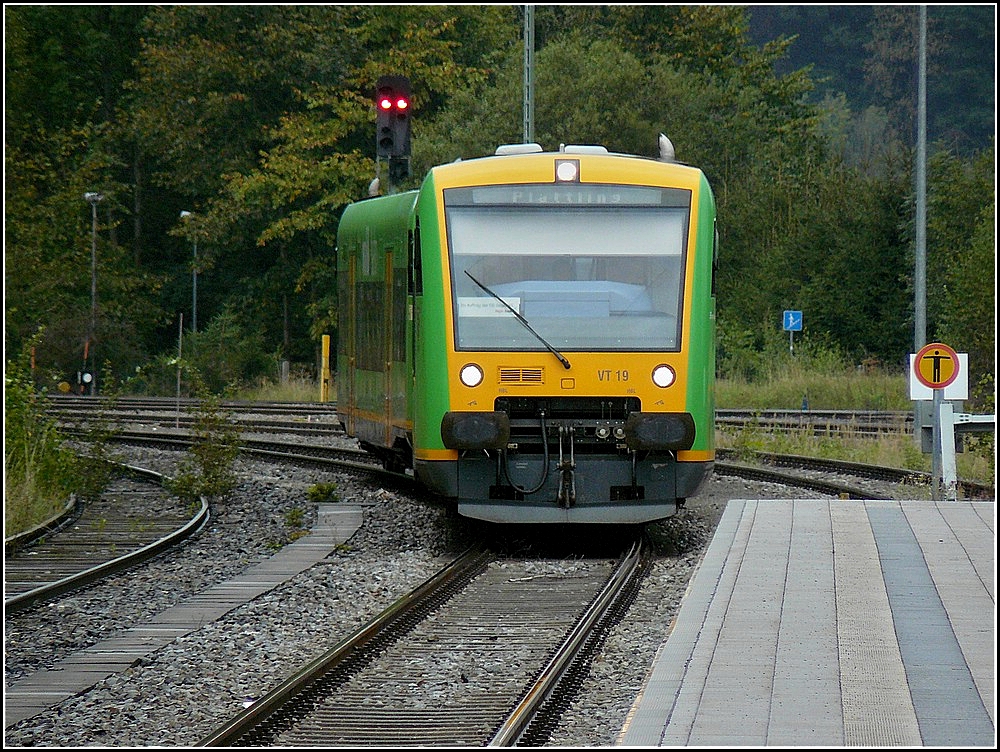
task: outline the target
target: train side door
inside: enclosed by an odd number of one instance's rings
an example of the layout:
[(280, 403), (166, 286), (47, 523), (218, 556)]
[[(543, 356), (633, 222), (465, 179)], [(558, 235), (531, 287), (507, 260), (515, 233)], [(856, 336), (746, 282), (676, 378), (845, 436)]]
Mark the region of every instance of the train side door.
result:
[(341, 317), (340, 328), (342, 333), (338, 340), (341, 344), (338, 362), (337, 402), (342, 406), (340, 412), (347, 417), (345, 428), (349, 435), (354, 435), (356, 428), (356, 413), (357, 409), (355, 384), (357, 363), (357, 317), (356, 256), (352, 253), (348, 257), (347, 279), (340, 281), (340, 300), (338, 311)]
[(384, 404), (383, 422), (384, 434), (383, 445), (390, 448), (393, 444), (393, 366), (394, 334), (395, 330), (392, 313), (394, 308), (393, 265), (393, 252), (391, 248), (387, 248), (384, 258), (385, 267), (384, 272), (384, 299), (382, 325), (384, 334), (382, 341), (384, 348), (381, 354), (384, 362), (384, 380), (383, 384)]
[[(408, 232), (408, 285), (407, 290), (408, 300), (407, 359), (409, 364), (408, 405), (412, 405), (412, 395), (416, 380), (416, 357), (419, 332), (420, 313), (419, 300), (422, 295), (422, 267), (419, 219), (415, 219), (414, 228)], [(408, 418), (412, 419), (412, 410), (408, 410)]]

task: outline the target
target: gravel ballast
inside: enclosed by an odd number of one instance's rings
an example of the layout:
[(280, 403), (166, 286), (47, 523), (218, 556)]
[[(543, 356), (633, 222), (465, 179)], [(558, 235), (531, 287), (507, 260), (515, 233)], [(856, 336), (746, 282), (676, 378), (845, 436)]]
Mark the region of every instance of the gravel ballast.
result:
[[(307, 500), (306, 489), (318, 482), (336, 482), (342, 502), (364, 504), (364, 524), (349, 541), (315, 566), (200, 629), (182, 637), (53, 708), (5, 729), (5, 746), (194, 746), (304, 663), (318, 656), (438, 570), (448, 556), (465, 549), (480, 528), (458, 518), (434, 500), (417, 499), (339, 474), (241, 459), (236, 463), (240, 484), (229, 496), (215, 504), (211, 523), (179, 550), (89, 590), (5, 620), (5, 687), (83, 648), (117, 634), (264, 559), (295, 536), (290, 510), (302, 509), (306, 529), (313, 523), (316, 506)], [(550, 738), (548, 746), (612, 746), (662, 642), (728, 498), (799, 498), (795, 489), (717, 476), (677, 515), (650, 528), (658, 555), (633, 605), (605, 642), (578, 697)], [(182, 454), (161, 450), (128, 449), (128, 463), (171, 474)]]

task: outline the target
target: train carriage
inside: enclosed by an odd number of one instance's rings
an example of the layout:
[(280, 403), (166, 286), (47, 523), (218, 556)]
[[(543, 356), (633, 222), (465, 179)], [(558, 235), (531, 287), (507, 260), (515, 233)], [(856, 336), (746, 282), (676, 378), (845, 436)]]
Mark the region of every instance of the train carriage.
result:
[(702, 171), (676, 163), (609, 153), (601, 146), (567, 146), (548, 154), (535, 144), (499, 148), (497, 155), (434, 167), (417, 190), (357, 202), (345, 210), (338, 233), (338, 277), (341, 320), (337, 362), (337, 409), (346, 431), (393, 469), (409, 469), (429, 489), (456, 501), (459, 514), (496, 522), (551, 523), (640, 523), (668, 517), (709, 477), (714, 461), (715, 203)]

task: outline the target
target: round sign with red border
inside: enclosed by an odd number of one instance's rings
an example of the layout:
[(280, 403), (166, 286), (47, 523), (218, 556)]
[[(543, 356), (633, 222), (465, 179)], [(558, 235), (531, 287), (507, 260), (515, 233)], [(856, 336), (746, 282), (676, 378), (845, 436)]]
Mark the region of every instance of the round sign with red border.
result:
[(958, 355), (950, 346), (940, 343), (932, 343), (920, 348), (914, 359), (913, 368), (915, 376), (920, 383), (932, 389), (942, 389), (953, 383), (959, 374), (960, 366)]

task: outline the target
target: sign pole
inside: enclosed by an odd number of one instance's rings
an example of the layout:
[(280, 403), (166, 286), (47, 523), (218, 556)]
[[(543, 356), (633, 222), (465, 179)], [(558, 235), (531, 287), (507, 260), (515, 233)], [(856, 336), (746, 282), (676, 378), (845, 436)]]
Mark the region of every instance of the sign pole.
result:
[[(930, 432), (931, 439), (929, 448), (922, 442), (925, 453), (929, 450), (932, 456), (932, 498), (940, 501), (943, 492), (947, 499), (955, 499), (954, 422), (951, 404), (945, 401), (945, 389), (955, 384), (955, 394), (950, 398), (965, 399), (967, 394), (967, 366), (962, 365), (965, 359), (946, 344), (936, 342), (923, 346), (913, 357), (912, 368), (911, 399), (928, 400), (917, 391), (917, 384), (931, 391), (932, 409)], [(945, 408), (947, 409), (947, 432), (943, 424)], [(920, 427), (923, 436), (925, 429)]]
[(940, 416), (943, 399), (943, 389), (935, 388), (933, 392), (932, 449), (932, 500), (940, 500), (941, 485), (943, 461), (942, 457), (941, 424)]
[(802, 311), (786, 310), (783, 314), (783, 329), (789, 332), (789, 350), (791, 355), (794, 355), (794, 331), (802, 331), (803, 321)]

